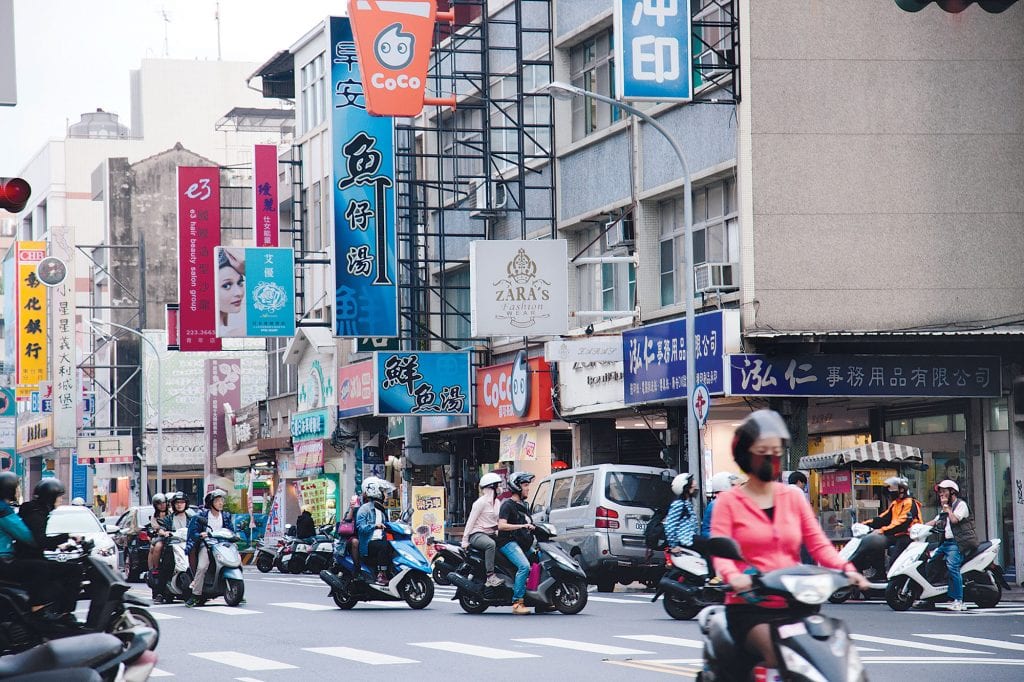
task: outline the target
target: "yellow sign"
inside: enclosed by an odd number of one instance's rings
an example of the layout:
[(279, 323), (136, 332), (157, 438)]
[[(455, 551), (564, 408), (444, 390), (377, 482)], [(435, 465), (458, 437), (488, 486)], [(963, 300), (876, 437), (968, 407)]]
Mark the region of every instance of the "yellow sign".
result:
[(884, 480), (897, 475), (896, 469), (863, 469), (861, 470), (854, 470), (854, 484), (864, 486), (885, 486)]
[(330, 485), (329, 481), (325, 479), (318, 479), (309, 481), (303, 481), (300, 485), (302, 508), (309, 511), (317, 525), (321, 525), (331, 522), (328, 518), (328, 511), (327, 496)]
[(16, 379), (18, 397), (27, 397), (32, 390), (38, 390), (39, 383), (48, 380), (47, 365), (47, 320), (48, 304), (47, 287), (42, 284), (36, 274), (37, 264), (47, 256), (47, 242), (19, 241), (16, 247), (16, 267), (18, 283), (16, 334)]
[(517, 429), (504, 429), (500, 430), (499, 449), (499, 461), (535, 461), (537, 457), (538, 437), (538, 430), (534, 428), (521, 428)]
[(429, 561), (435, 553), (433, 547), (427, 545), (427, 539), (431, 536), (440, 541), (444, 539), (446, 513), (445, 496), (445, 488), (441, 486), (413, 486), (412, 491), (412, 501), (413, 509), (412, 516), (413, 542)]

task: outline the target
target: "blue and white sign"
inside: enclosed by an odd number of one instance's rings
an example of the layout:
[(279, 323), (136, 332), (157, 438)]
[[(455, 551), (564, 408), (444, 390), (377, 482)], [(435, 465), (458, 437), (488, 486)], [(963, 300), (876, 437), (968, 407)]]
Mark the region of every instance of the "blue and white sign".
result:
[(84, 500), (88, 500), (88, 491), (87, 487), (88, 475), (88, 469), (87, 465), (79, 464), (76, 452), (72, 451), (71, 456), (71, 499), (80, 498)]
[(53, 398), (44, 398), (40, 400), (40, 408), (42, 413), (53, 413)]
[(406, 415), (419, 416), (442, 415), (470, 415), (471, 361), (469, 352), (375, 352), (374, 357), (375, 415)]
[(687, 101), (693, 98), (692, 61), (692, 32), (689, 0), (615, 0), (615, 33), (616, 87), (619, 98), (627, 100)]
[(213, 250), (217, 279), (217, 336), (221, 338), (266, 337), (292, 337), (295, 333), (294, 257), (292, 248), (246, 247), (217, 247)]
[(746, 396), (861, 397), (909, 396), (914, 397), (999, 397), (1001, 393), (1001, 373), (1000, 358), (995, 356), (906, 356), (840, 355), (768, 356), (749, 354), (737, 354), (728, 356), (729, 394)]
[[(629, 330), (623, 333), (624, 377), (624, 403), (631, 404), (686, 398), (690, 395), (686, 385), (686, 344), (685, 317)], [(726, 387), (724, 367), (724, 355), (740, 350), (739, 310), (720, 310), (695, 316), (695, 364), (696, 380), (704, 384), (712, 395), (724, 395)]]
[(30, 396), (30, 411), (33, 413), (41, 413), (41, 406), (40, 391), (31, 391)]
[(708, 388), (702, 383), (697, 383), (693, 391), (690, 402), (692, 410), (695, 416), (698, 426), (703, 427), (707, 421), (711, 404), (711, 397)]
[(330, 21), (332, 166), (332, 182), (334, 194), (334, 262), (336, 293), (334, 328), (338, 337), (398, 337), (398, 305), (395, 206), (394, 118), (370, 116), (367, 110), (349, 18), (332, 17)]
[(293, 442), (298, 442), (318, 440), (322, 440), (330, 436), (334, 428), (334, 420), (331, 415), (332, 410), (328, 408), (321, 408), (294, 413), (290, 422), (290, 433)]

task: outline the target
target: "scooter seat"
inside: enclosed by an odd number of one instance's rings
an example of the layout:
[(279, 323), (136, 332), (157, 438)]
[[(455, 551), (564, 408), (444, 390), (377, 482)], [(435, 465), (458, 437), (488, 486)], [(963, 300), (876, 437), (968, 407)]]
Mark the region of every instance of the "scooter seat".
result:
[(90, 668), (109, 660), (120, 654), (123, 648), (121, 640), (111, 635), (102, 633), (92, 633), (54, 640), (21, 653), (0, 657), (0, 679), (36, 672), (81, 667)]
[(985, 551), (991, 548), (992, 544), (991, 541), (985, 541), (980, 544), (972, 551), (965, 556), (962, 563), (966, 563)]

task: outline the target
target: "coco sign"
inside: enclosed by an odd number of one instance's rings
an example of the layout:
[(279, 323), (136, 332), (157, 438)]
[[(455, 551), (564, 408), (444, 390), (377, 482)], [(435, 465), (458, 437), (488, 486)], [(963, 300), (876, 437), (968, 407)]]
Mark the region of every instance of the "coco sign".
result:
[(540, 358), (529, 359), (524, 351), (520, 351), (512, 363), (483, 368), (477, 372), (477, 422), (479, 426), (508, 426), (525, 423), (532, 423), (552, 420), (551, 391), (551, 377), (548, 364)]

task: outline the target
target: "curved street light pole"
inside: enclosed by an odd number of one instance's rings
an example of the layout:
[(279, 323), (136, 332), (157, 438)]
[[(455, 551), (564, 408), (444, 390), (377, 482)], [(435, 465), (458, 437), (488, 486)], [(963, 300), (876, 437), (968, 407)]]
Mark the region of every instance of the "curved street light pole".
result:
[[(92, 318), (91, 323), (111, 326), (136, 336), (146, 343), (153, 352), (157, 368), (157, 452), (156, 456), (157, 472), (157, 493), (163, 493), (162, 451), (163, 447), (162, 414), (162, 361), (156, 346), (140, 332), (124, 325), (108, 321)], [(145, 433), (145, 420), (142, 422), (142, 437)], [(143, 485), (147, 485), (147, 481), (143, 481)]]
[[(554, 97), (561, 99), (570, 99), (577, 96), (589, 97), (616, 107), (636, 116), (656, 130), (666, 139), (682, 166), (684, 185), (684, 255), (686, 266), (684, 279), (685, 287), (685, 348), (687, 423), (687, 453), (689, 465), (700, 472), (701, 466), (699, 455), (699, 437), (697, 419), (691, 404), (692, 393), (696, 384), (694, 359), (695, 353), (695, 330), (692, 224), (692, 187), (688, 165), (681, 148), (671, 133), (653, 117), (633, 106), (610, 97), (561, 82), (552, 82), (543, 88)], [(702, 488), (702, 483), (698, 480), (698, 486)]]

